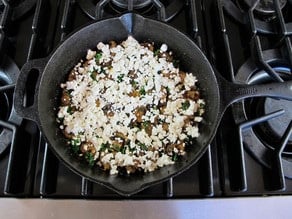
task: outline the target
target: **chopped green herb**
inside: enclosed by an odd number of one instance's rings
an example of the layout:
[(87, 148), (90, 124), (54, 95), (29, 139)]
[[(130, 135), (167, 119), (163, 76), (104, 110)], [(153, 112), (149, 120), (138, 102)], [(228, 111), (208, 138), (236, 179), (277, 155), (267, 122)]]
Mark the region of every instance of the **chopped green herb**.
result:
[(106, 74), (106, 70), (103, 68), (101, 68), (100, 73)]
[(72, 139), (71, 142), (71, 146), (73, 153), (77, 154), (79, 152), (80, 148), (81, 140), (79, 139)]
[(120, 146), (116, 144), (113, 144), (111, 148), (115, 151), (119, 152), (120, 150)]
[(96, 52), (95, 58), (96, 62), (99, 62), (100, 58), (101, 60), (102, 54), (101, 52), (97, 53)]
[(160, 53), (160, 49), (158, 49), (154, 51), (154, 56), (156, 56)]
[(69, 105), (67, 109), (67, 114), (68, 112), (71, 116), (73, 113), (73, 108)]
[(80, 145), (81, 143), (81, 139), (77, 138), (78, 139), (72, 139), (71, 142), (72, 145)]
[(132, 152), (134, 152), (136, 149), (136, 147), (130, 148), (132, 147), (129, 147), (129, 151)]
[(177, 153), (173, 153), (172, 160), (173, 161), (177, 161), (178, 159), (178, 154)]
[(88, 152), (85, 153), (85, 158), (89, 165), (89, 166), (93, 167), (91, 166), (94, 166), (95, 160), (94, 159), (94, 155), (92, 153)]
[(98, 81), (96, 80), (97, 72), (96, 71), (92, 72), (91, 71), (90, 77), (93, 79), (91, 80)]
[(134, 80), (133, 81), (132, 79), (131, 84), (134, 89), (137, 89), (137, 84), (139, 83)]
[(187, 99), (186, 101), (182, 103), (182, 108), (183, 110), (187, 110), (190, 106), (190, 103)]
[(101, 146), (100, 151), (104, 151), (110, 147), (108, 146), (110, 146), (108, 142), (106, 143), (102, 143)]
[(142, 123), (142, 127), (145, 129), (147, 129), (150, 124), (150, 122), (149, 121), (145, 121)]
[(146, 93), (145, 87), (143, 86), (142, 86), (139, 91), (140, 95), (145, 95)]
[(73, 145), (72, 143), (71, 148), (74, 154), (78, 154), (79, 150), (79, 146), (77, 145)]
[(123, 154), (126, 154), (126, 150), (127, 148), (128, 147), (124, 146), (120, 148), (120, 152)]
[(120, 74), (117, 78), (117, 82), (119, 83), (123, 81), (124, 75), (125, 74)]
[(204, 108), (205, 104), (203, 103), (199, 103), (199, 108)]
[(145, 151), (149, 149), (148, 148), (144, 143), (140, 143), (138, 144), (140, 148), (140, 149)]

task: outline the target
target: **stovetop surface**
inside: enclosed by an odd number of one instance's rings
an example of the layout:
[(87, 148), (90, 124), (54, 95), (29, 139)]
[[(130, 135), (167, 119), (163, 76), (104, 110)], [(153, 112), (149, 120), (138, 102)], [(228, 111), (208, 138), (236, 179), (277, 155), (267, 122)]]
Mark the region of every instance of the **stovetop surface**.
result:
[[(13, 89), (22, 66), (29, 60), (47, 57), (71, 33), (92, 21), (118, 15), (128, 11), (132, 11), (154, 19), (160, 19), (185, 33), (197, 43), (217, 71), (226, 79), (235, 83), (255, 84), (260, 83), (279, 82), (292, 79), (291, 71), (292, 63), (291, 41), (292, 31), (292, 3), (288, 1), (277, 1), (273, 4), (265, 3), (254, 5), (254, 1), (195, 0), (181, 1), (128, 1), (123, 1), (31, 0), (22, 0), (9, 5), (4, 0), (0, 6), (1, 23), (0, 28), (0, 50), (1, 54), (0, 83), (0, 197), (25, 197), (113, 199), (123, 198), (112, 191), (77, 175), (61, 163), (51, 151), (35, 123), (21, 118), (14, 112), (12, 104)], [(130, 198), (136, 199), (163, 199), (217, 197), (234, 197), (272, 195), (292, 195), (291, 124), (291, 101), (261, 97), (238, 102), (227, 109), (220, 124), (215, 138), (201, 159), (187, 171), (165, 182), (150, 187)], [(33, 103), (34, 89), (38, 74), (31, 74), (27, 90), (27, 105)]]

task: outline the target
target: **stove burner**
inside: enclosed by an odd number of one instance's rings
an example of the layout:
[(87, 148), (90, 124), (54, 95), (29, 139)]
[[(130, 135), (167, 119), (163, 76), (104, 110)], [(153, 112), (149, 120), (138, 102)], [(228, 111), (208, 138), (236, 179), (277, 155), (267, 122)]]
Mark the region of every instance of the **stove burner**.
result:
[[(132, 5), (134, 9), (137, 9), (142, 8), (146, 6), (150, 6), (148, 5), (151, 4), (152, 0), (132, 0)], [(130, 4), (131, 0), (112, 0), (112, 3), (119, 7), (126, 9), (128, 9), (128, 8)]]
[[(285, 132), (288, 127), (292, 117), (292, 102), (280, 99), (267, 98), (263, 97), (252, 98), (233, 104), (232, 108), (234, 119), (237, 124), (242, 124), (252, 120), (264, 117), (268, 115), (272, 115), (273, 113), (282, 111), (282, 113), (277, 113), (277, 115), (269, 118), (253, 126), (242, 132), (244, 146), (259, 162), (268, 167), (271, 168), (273, 164), (271, 158), (273, 157), (276, 149), (278, 150), (281, 145), (281, 141)], [(236, 82), (246, 84), (253, 84), (268, 83), (272, 81), (272, 78), (265, 71), (259, 70), (255, 63), (250, 59), (240, 67), (235, 77)], [(280, 65), (280, 67), (273, 67), (273, 68), (283, 80), (291, 80), (292, 76), (289, 68), (284, 67), (286, 62), (281, 57), (279, 50), (265, 50), (263, 54), (264, 61), (272, 66)], [(282, 160), (285, 176), (292, 178), (292, 143), (291, 136), (282, 154)]]
[[(23, 119), (17, 116), (12, 105), (13, 101), (13, 84), (15, 84), (19, 73), (19, 70), (15, 63), (8, 57), (4, 55), (1, 60), (0, 67), (0, 121), (11, 123), (15, 125), (19, 125)], [(0, 156), (4, 152), (11, 142), (12, 138), (12, 131), (4, 128), (0, 125)]]
[[(268, 114), (276, 111), (280, 109), (286, 110), (285, 111), (285, 112), (284, 116), (283, 116), (267, 121), (269, 129), (271, 130), (270, 135), (271, 133), (271, 138), (275, 138), (280, 139), (283, 135), (285, 131), (286, 127), (288, 127), (289, 123), (289, 119), (290, 121), (292, 117), (292, 101), (290, 101), (279, 99), (266, 98), (266, 100), (264, 104), (264, 108), (265, 114)], [(292, 142), (292, 137), (291, 135), (289, 141)]]
[(108, 5), (109, 11), (111, 11), (116, 14), (116, 13), (118, 14), (126, 12), (128, 10), (132, 11), (133, 10), (144, 15), (147, 15), (152, 13), (155, 12), (155, 8), (151, 1), (144, 1), (141, 3), (139, 5), (138, 0), (136, 4), (135, 5), (133, 0), (133, 4), (132, 6), (129, 2), (131, 1), (124, 0), (126, 1), (118, 0), (111, 0)]
[[(274, 0), (260, 0), (257, 4), (255, 8), (255, 11), (261, 14), (266, 15), (270, 14), (274, 14), (275, 12)], [(281, 9), (286, 5), (287, 1), (288, 0), (279, 0), (279, 4)], [(252, 5), (257, 1), (251, 0), (245, 0), (246, 4), (250, 7), (252, 7)]]
[(172, 19), (184, 6), (186, 1), (184, 0), (90, 0), (86, 1), (82, 0), (77, 0), (77, 1), (81, 8), (90, 18), (95, 19), (99, 19), (103, 17), (107, 17), (112, 16), (129, 11), (133, 11), (139, 13), (143, 15), (152, 16), (157, 16), (158, 13), (160, 13), (161, 7), (166, 11), (160, 14), (164, 14), (161, 19), (164, 21), (168, 21)]
[[(254, 22), (256, 29), (259, 33), (270, 34), (279, 34), (279, 30), (275, 29), (274, 22), (276, 17), (274, 8), (276, 7), (272, 4), (273, 0), (260, 0), (254, 11)], [(223, 0), (218, 2), (219, 6), (224, 8), (227, 14), (234, 18), (238, 22), (245, 25), (249, 25), (248, 11), (253, 5), (255, 1), (253, 0)], [(286, 30), (288, 35), (292, 34), (292, 23), (288, 21), (291, 17), (285, 23)], [(279, 4), (281, 9), (287, 4), (287, 0), (280, 0)], [(288, 4), (292, 4), (290, 0)], [(290, 16), (289, 12), (286, 16)]]
[(12, 11), (11, 20), (13, 21), (18, 19), (24, 15), (29, 11), (35, 6), (37, 0), (17, 0), (13, 1), (5, 0), (0, 0), (0, 15), (2, 14), (6, 5), (10, 5)]

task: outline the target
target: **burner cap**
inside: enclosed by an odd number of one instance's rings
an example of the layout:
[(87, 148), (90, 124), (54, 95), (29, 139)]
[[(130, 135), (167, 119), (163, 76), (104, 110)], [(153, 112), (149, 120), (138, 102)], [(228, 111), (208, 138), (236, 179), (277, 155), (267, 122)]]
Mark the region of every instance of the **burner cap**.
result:
[[(267, 122), (268, 123), (268, 127), (270, 128), (272, 132), (271, 134), (280, 139), (283, 135), (291, 120), (292, 116), (292, 101), (291, 101), (280, 99), (266, 98), (264, 106), (265, 115), (276, 111), (281, 109), (285, 110), (285, 112), (284, 116), (282, 116), (272, 119)], [(292, 141), (292, 136), (290, 136), (289, 141)]]
[[(152, 0), (132, 0), (133, 4), (133, 8), (135, 9), (139, 9), (149, 5), (150, 3), (151, 5)], [(126, 9), (127, 9), (129, 4), (130, 4), (131, 0), (112, 0), (112, 3), (119, 7)]]
[[(255, 8), (255, 11), (262, 14), (266, 15), (275, 13), (275, 11), (274, 0), (260, 0), (257, 4)], [(280, 7), (281, 9), (286, 5), (287, 1), (288, 0), (279, 0)], [(253, 0), (245, 0), (246, 3), (251, 7), (256, 2)]]

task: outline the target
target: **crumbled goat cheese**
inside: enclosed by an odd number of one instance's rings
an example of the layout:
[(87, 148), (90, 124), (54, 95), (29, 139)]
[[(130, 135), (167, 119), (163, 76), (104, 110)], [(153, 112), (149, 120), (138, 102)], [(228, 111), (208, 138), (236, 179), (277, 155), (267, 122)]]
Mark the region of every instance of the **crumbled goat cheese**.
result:
[[(197, 79), (192, 73), (184, 73), (184, 78), (180, 74), (181, 70), (177, 68), (164, 56), (157, 55), (144, 44), (141, 44), (129, 35), (128, 39), (113, 47), (100, 41), (97, 45), (98, 52), (88, 49), (85, 62), (81, 60), (73, 69), (74, 78), (59, 85), (70, 97), (70, 104), (61, 105), (57, 114), (61, 129), (75, 139), (73, 143), (78, 140), (79, 152), (89, 159), (93, 159), (88, 155), (92, 154), (95, 163), (114, 174), (118, 173), (119, 167), (125, 167), (129, 174), (133, 169), (141, 169), (146, 172), (153, 171), (158, 168), (175, 163), (176, 155), (184, 155), (185, 140), (191, 137), (199, 137), (199, 124), (203, 119), (202, 115), (204, 111), (205, 100), (192, 97), (193, 93), (197, 89), (196, 85)], [(172, 55), (166, 44), (162, 44), (159, 50), (161, 54), (166, 53)]]

